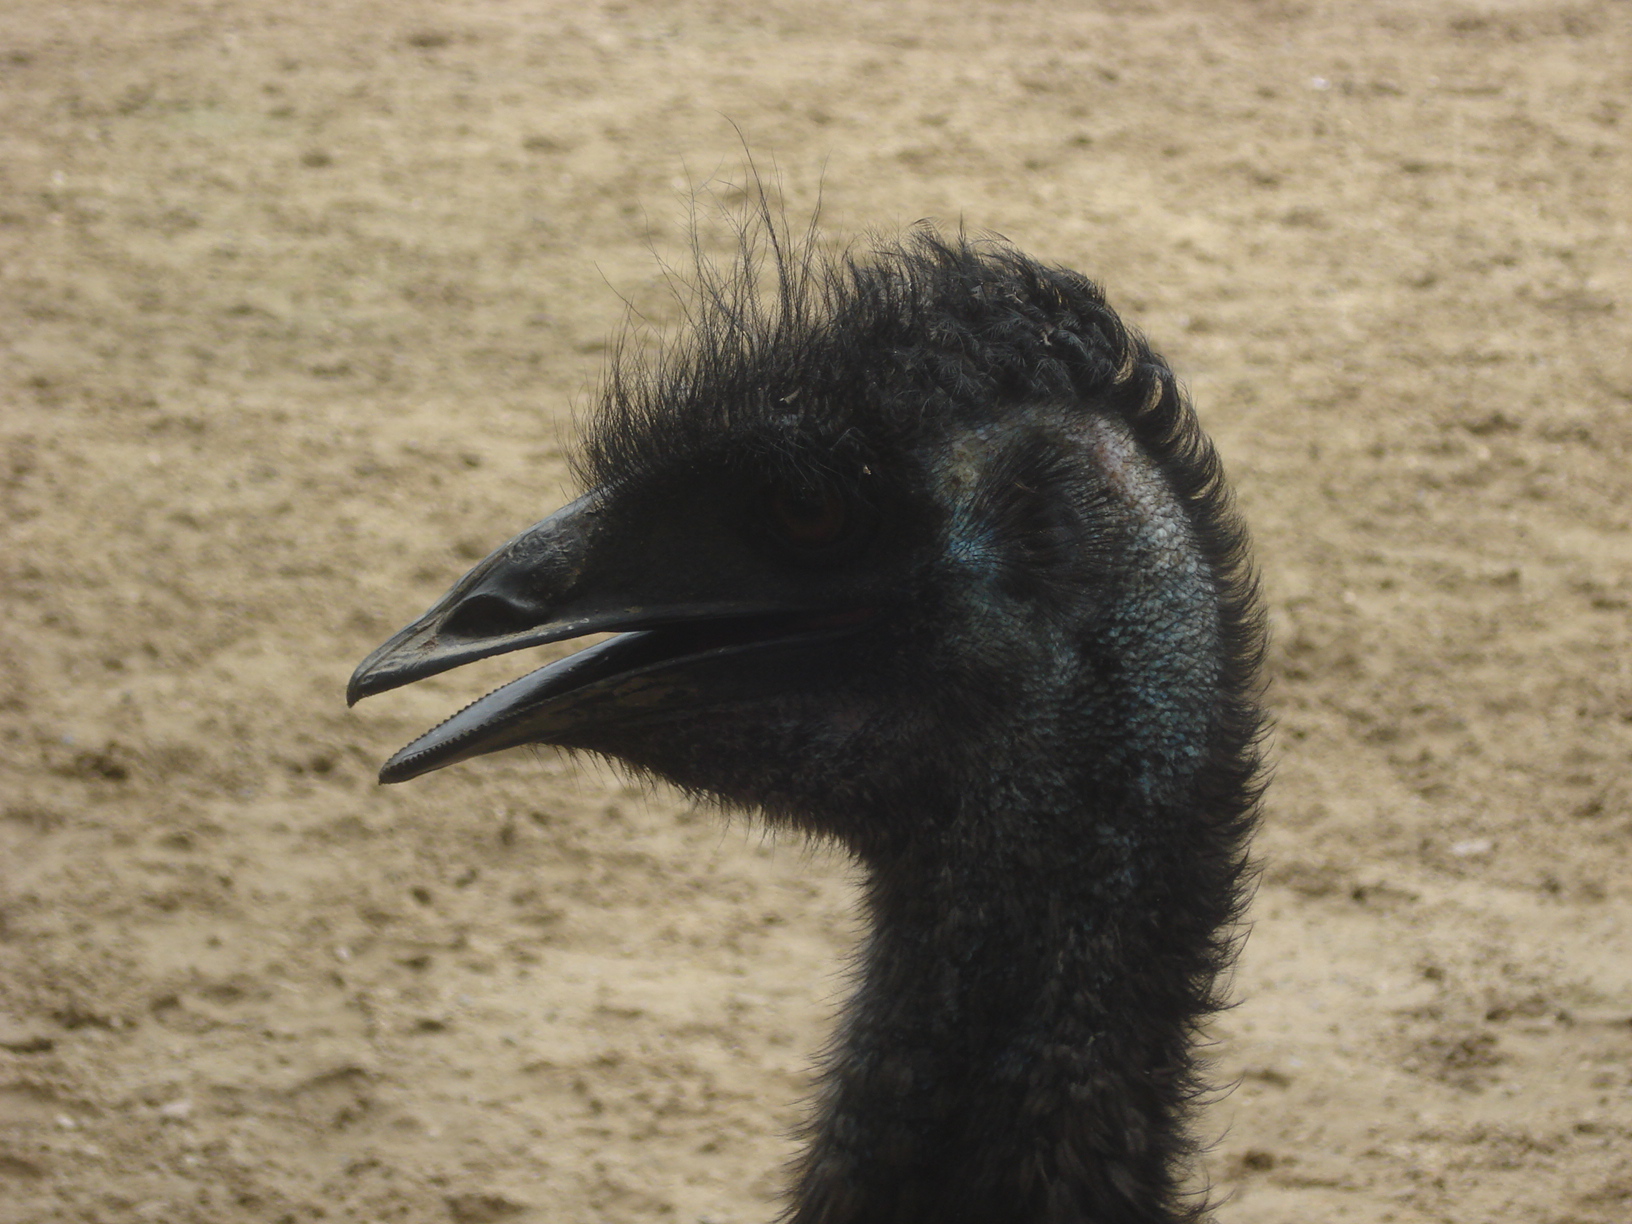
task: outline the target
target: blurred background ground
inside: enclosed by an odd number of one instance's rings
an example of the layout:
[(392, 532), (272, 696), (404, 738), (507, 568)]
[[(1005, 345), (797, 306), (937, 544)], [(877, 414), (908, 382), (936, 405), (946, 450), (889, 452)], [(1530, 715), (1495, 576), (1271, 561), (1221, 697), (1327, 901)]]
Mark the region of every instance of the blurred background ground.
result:
[(0, 13), (0, 816), (0, 1216), (9, 1222), (766, 1221), (853, 935), (847, 866), (541, 753), (492, 758), (385, 791), (372, 778), (385, 754), (522, 663), (502, 658), (347, 712), (341, 696), (351, 665), (493, 545), (570, 495), (562, 454), (626, 307), (672, 322), (661, 263), (683, 263), (693, 194), (732, 203), (746, 143), (796, 219), (817, 205), (835, 242), (928, 218), (1002, 232), (1034, 254), (1093, 273), (1178, 366), (1225, 455), (1257, 539), (1273, 616), (1278, 773), (1259, 846), (1265, 867), (1232, 1011), (1217, 1024), (1217, 1078), (1238, 1085), (1200, 1117), (1222, 1221), (1621, 1224), (1632, 1216), (1632, 474), (1632, 158), (1632, 7), (1622, 0), (1293, 1), (512, 3), (9, 0)]

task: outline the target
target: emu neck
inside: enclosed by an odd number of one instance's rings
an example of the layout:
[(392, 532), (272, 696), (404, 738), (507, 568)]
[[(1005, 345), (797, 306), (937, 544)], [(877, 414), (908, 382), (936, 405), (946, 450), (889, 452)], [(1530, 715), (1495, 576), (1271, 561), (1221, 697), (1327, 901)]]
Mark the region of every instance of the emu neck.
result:
[[(867, 900), (873, 927), (863, 957), (862, 978), (829, 1066), (822, 1107), (801, 1172), (792, 1219), (797, 1224), (1017, 1224), (1183, 1220), (1176, 1187), (1186, 1146), (1179, 1123), (1189, 1084), (1188, 1042), (1207, 995), (1194, 984), (1204, 973), (1221, 900), (1192, 897), (1190, 915), (1176, 914), (1175, 890), (1209, 886), (1168, 873), (1188, 853), (1171, 820), (1158, 811), (1086, 811), (1031, 809), (1000, 820), (955, 820), (870, 871)], [(1077, 830), (1075, 838), (1054, 836), (1062, 823)]]
[[(1219, 763), (1239, 755), (1219, 720), (1222, 643), (1218, 594), (1191, 527), (1162, 476), (1118, 423), (1091, 419), (1080, 426), (1081, 445), (1094, 456), (1105, 494), (1093, 544), (1117, 543), (1119, 563), (1098, 577), (1103, 600), (1056, 637), (1042, 627), (1013, 632), (1000, 674), (1009, 685), (1004, 715), (967, 737), (958, 782), (928, 772), (879, 807), (923, 804), (919, 811), (876, 810), (857, 821), (872, 929), (794, 1193), (793, 1224), (1177, 1224), (1201, 1213), (1181, 1192), (1188, 1152), (1183, 1109), (1197, 1089), (1189, 1046), (1200, 1019), (1213, 1008), (1212, 979), (1228, 955), (1223, 930), (1236, 906), (1245, 775)], [(990, 551), (976, 506), (950, 529), (965, 580), (951, 597), (977, 601), (966, 623), (988, 624), (978, 603)], [(943, 480), (954, 501), (962, 478), (950, 468)]]

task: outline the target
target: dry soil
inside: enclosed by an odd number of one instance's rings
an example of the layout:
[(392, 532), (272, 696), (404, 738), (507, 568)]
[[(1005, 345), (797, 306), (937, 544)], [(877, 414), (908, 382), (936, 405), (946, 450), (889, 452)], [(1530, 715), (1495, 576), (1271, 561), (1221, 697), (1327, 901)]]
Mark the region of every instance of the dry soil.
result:
[(465, 2), (7, 0), (0, 12), (0, 602), (0, 1218), (10, 1223), (767, 1221), (854, 933), (848, 865), (544, 753), (510, 753), (384, 790), (372, 778), (385, 754), (521, 663), (503, 658), (347, 711), (341, 693), (352, 664), (493, 545), (571, 495), (563, 455), (628, 305), (659, 327), (676, 319), (664, 265), (685, 265), (692, 199), (708, 245), (741, 192), (745, 144), (792, 217), (820, 208), (835, 243), (929, 219), (988, 230), (1096, 276), (1180, 369), (1223, 451), (1256, 535), (1274, 626), (1271, 702), (1279, 722), (1251, 934), (1213, 1050), (1224, 1094), (1198, 1117), (1221, 1222), (1625, 1224), (1632, 1216), (1632, 475), (1632, 157), (1632, 6), (1622, 0), (1326, 0)]

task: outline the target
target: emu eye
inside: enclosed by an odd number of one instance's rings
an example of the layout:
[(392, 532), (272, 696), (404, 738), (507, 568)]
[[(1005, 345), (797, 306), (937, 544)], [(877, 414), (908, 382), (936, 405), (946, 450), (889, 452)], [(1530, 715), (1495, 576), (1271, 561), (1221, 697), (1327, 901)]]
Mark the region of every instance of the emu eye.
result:
[(773, 525), (778, 535), (786, 542), (802, 549), (821, 549), (837, 543), (845, 537), (850, 523), (849, 507), (844, 499), (830, 488), (802, 486), (777, 488), (768, 495), (768, 507)]

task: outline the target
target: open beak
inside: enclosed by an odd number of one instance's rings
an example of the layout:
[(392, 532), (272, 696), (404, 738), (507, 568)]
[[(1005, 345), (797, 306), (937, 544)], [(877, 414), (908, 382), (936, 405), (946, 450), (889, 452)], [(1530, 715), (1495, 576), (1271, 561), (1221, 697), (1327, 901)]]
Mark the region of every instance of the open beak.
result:
[(481, 698), (394, 754), (379, 771), (382, 783), (400, 782), (469, 758), (524, 744), (551, 743), (595, 747), (595, 733), (672, 718), (675, 714), (762, 696), (780, 683), (777, 666), (719, 667), (719, 660), (746, 652), (819, 641), (856, 631), (874, 616), (871, 607), (841, 607), (787, 590), (757, 601), (736, 597), (708, 566), (678, 569), (675, 557), (620, 546), (592, 493), (517, 536), (479, 563), (427, 612), (372, 652), (356, 669), (347, 687), (348, 704), (488, 656), (594, 633), (616, 631), (618, 636), (539, 669)]

